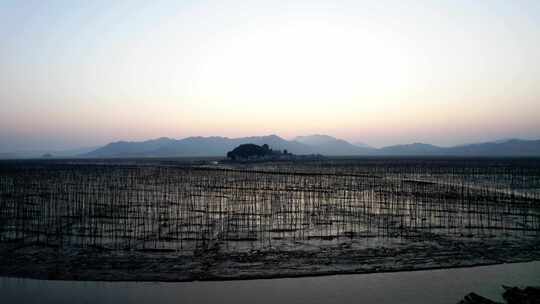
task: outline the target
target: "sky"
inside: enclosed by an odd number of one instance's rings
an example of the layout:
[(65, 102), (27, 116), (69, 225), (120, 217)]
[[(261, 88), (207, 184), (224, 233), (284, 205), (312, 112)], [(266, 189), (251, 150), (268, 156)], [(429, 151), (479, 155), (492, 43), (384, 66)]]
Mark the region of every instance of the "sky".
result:
[(300, 135), (325, 134), (378, 147), (393, 144), (425, 142), (444, 146), (509, 138), (540, 139), (540, 1), (442, 1), (278, 1), (14, 1), (0, 1), (0, 152), (39, 149), (58, 150), (101, 145), (118, 140), (142, 140), (160, 137), (219, 136), (235, 137), (274, 134), (290, 139)]

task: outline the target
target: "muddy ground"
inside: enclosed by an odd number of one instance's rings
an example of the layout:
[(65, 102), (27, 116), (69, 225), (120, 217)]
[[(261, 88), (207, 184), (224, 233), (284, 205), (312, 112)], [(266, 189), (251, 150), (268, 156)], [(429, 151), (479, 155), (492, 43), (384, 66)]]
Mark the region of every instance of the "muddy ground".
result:
[(121, 164), (11, 163), (0, 166), (0, 275), (46, 279), (127, 281), (178, 281), (248, 279), (354, 273), (384, 272), (456, 267), (540, 260), (540, 163), (528, 160), (448, 160), (376, 159), (372, 160), (330, 160), (317, 163), (277, 163), (211, 167), (186, 165), (170, 166), (139, 164)]
[(75, 280), (134, 281), (180, 281), (249, 279), (356, 273), (388, 272), (457, 267), (540, 260), (540, 238), (528, 238), (508, 240), (494, 239), (471, 239), (465, 238), (447, 239), (435, 236), (430, 241), (405, 238), (386, 239), (384, 246), (380, 242), (353, 240), (335, 240), (318, 246), (292, 243), (283, 243), (264, 250), (248, 249), (237, 251), (228, 251), (217, 243), (211, 249), (191, 254), (179, 251), (152, 250), (112, 251), (97, 248), (75, 249), (58, 251), (54, 248), (31, 244), (22, 247), (2, 245), (1, 252), (0, 275), (44, 279)]

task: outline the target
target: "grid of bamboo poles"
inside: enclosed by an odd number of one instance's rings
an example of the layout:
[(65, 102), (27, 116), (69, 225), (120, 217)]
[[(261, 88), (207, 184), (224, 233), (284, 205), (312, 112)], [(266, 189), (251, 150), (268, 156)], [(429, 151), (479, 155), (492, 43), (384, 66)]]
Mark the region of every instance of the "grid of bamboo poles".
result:
[(218, 243), (229, 248), (257, 247), (268, 248), (277, 242), (292, 241), (315, 242), (374, 237), (411, 237), (428, 240), (433, 234), (455, 237), (540, 237), (540, 168), (535, 165), (503, 165), (491, 163), (472, 166), (410, 161), (394, 162), (378, 163), (347, 161), (339, 162), (258, 164), (228, 169), (193, 167), (90, 165), (35, 165), (13, 164), (0, 167), (0, 243), (32, 243), (63, 248), (67, 246), (105, 248), (115, 250), (183, 250), (193, 252), (210, 248)]

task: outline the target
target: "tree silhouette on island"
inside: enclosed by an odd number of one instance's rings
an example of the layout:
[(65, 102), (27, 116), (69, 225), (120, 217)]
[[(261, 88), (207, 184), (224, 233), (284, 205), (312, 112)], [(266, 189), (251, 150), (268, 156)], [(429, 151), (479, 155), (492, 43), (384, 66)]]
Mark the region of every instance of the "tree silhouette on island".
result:
[(279, 150), (271, 150), (268, 144), (264, 144), (261, 146), (250, 143), (240, 145), (231, 151), (227, 152), (227, 158), (234, 160), (254, 160), (269, 159), (267, 160), (276, 159), (281, 159), (294, 156), (286, 150), (281, 151)]

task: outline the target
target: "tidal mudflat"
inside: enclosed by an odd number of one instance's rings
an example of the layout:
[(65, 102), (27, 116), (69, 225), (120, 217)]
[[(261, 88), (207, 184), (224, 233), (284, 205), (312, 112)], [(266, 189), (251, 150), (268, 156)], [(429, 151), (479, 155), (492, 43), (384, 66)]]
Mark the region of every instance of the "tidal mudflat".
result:
[(307, 276), (332, 274), (385, 272), (468, 266), (540, 260), (540, 159), (380, 158), (360, 159), (331, 159), (297, 162), (265, 162), (241, 163), (154, 161), (18, 161), (0, 162), (0, 273), (5, 276), (70, 280), (144, 281), (180, 281), (246, 279)]

